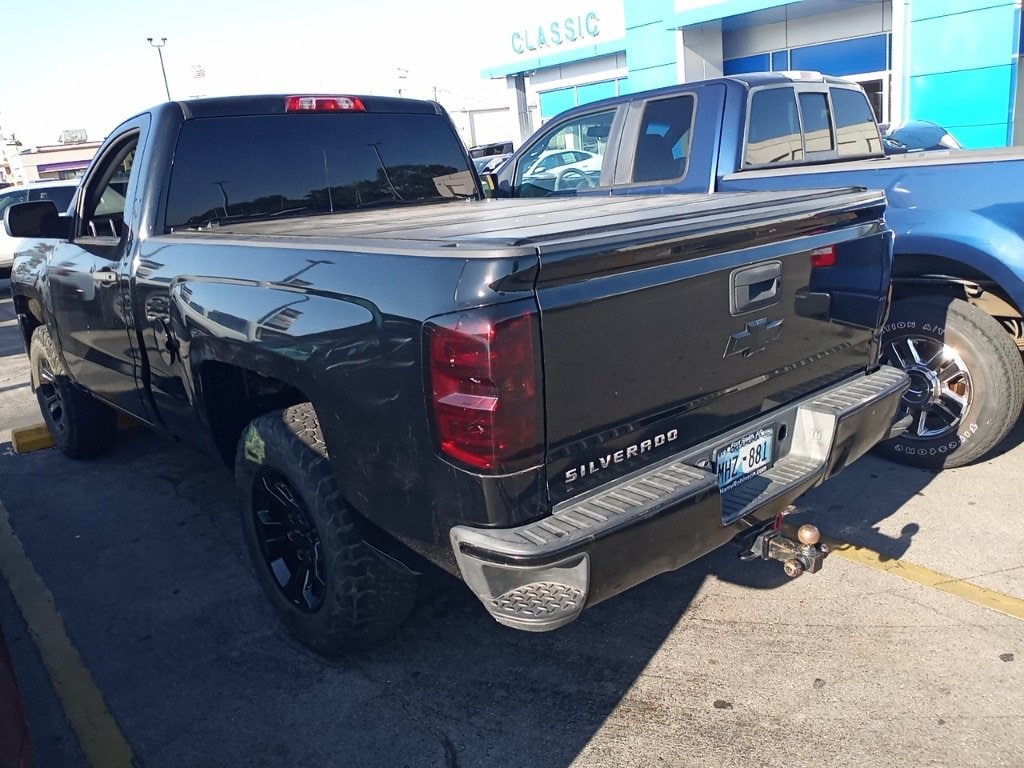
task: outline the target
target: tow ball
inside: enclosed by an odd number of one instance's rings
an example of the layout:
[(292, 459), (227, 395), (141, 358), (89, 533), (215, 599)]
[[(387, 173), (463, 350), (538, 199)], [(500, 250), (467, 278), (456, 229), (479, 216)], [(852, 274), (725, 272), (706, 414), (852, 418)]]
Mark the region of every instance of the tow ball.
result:
[(782, 561), (785, 574), (794, 579), (806, 572), (815, 573), (821, 569), (822, 563), (829, 552), (828, 545), (821, 542), (820, 532), (816, 526), (809, 524), (801, 525), (796, 532), (796, 541), (783, 533), (780, 516), (775, 522), (756, 536), (749, 549), (743, 552), (739, 557), (745, 561), (757, 559)]

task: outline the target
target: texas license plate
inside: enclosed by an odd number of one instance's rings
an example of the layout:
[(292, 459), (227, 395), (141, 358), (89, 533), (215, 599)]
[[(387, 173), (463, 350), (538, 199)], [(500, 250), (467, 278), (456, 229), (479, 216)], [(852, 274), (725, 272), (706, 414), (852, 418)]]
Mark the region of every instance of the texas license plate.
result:
[(761, 474), (770, 466), (773, 456), (774, 430), (769, 426), (743, 436), (717, 452), (714, 459), (717, 472), (720, 491), (724, 493), (752, 477)]

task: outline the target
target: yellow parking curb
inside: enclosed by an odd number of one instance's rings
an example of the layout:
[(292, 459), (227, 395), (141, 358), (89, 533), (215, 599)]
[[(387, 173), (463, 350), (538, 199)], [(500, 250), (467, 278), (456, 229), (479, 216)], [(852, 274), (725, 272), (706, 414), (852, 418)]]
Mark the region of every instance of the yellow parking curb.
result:
[(21, 454), (53, 447), (53, 439), (45, 425), (35, 425), (33, 426), (14, 429), (11, 433), (11, 442), (14, 452)]
[[(11, 443), (15, 453), (22, 454), (54, 447), (55, 443), (47, 427), (41, 424), (13, 429), (11, 433)], [(118, 430), (129, 430), (139, 426), (138, 422), (125, 414), (119, 412), (117, 419)]]

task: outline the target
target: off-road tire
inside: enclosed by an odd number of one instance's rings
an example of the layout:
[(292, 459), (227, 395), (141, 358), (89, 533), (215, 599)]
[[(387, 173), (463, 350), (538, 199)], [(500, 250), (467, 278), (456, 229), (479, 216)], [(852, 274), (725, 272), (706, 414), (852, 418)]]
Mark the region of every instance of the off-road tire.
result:
[[(257, 577), (284, 625), (305, 645), (320, 655), (332, 657), (374, 646), (396, 630), (405, 621), (415, 602), (417, 578), (367, 544), (360, 530), (364, 524), (340, 494), (314, 408), (307, 402), (255, 418), (244, 431), (236, 451), (235, 470), (244, 539)], [(275, 572), (272, 559), (280, 570), (286, 558), (267, 553), (266, 507), (268, 482), (279, 489), (270, 505), (280, 501), (282, 481), (294, 505), (281, 505), (298, 528), (306, 553), (284, 586)], [(319, 596), (314, 588), (297, 601), (292, 581), (302, 568), (319, 586)], [(312, 552), (317, 565), (306, 565)]]
[[(882, 339), (882, 361), (910, 372), (913, 385), (904, 396), (896, 419), (910, 413), (914, 421), (904, 435), (881, 443), (875, 450), (893, 461), (919, 467), (937, 469), (959, 467), (984, 457), (1004, 439), (1018, 420), (1024, 400), (1024, 366), (1020, 352), (1010, 335), (991, 317), (966, 301), (929, 295), (895, 302)], [(932, 359), (932, 355), (941, 349), (946, 357)]]
[(70, 458), (79, 459), (95, 457), (109, 450), (115, 441), (117, 432), (117, 419), (115, 411), (90, 395), (71, 379), (46, 326), (40, 326), (34, 330), (30, 343), (30, 361), (32, 382), (42, 416), (57, 447)]

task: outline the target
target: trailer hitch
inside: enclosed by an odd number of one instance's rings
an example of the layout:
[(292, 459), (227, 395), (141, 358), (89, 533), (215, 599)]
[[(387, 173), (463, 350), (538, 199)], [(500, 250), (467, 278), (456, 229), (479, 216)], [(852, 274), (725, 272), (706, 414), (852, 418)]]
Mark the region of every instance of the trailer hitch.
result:
[(744, 561), (758, 559), (782, 561), (785, 574), (794, 579), (806, 572), (815, 573), (821, 569), (823, 561), (830, 551), (828, 545), (821, 542), (821, 536), (817, 527), (810, 524), (801, 525), (795, 533), (795, 539), (790, 537), (782, 528), (782, 518), (788, 511), (778, 514), (774, 521), (755, 535), (748, 549), (741, 552), (740, 559)]

